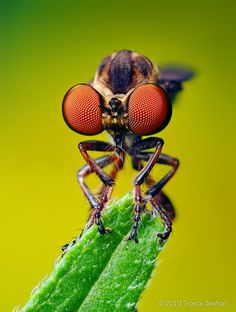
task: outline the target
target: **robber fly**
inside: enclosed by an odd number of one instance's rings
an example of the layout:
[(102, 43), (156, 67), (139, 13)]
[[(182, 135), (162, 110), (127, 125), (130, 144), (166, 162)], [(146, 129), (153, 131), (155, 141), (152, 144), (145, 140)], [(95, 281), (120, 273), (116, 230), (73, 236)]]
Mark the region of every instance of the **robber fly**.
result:
[[(92, 208), (87, 228), (96, 223), (99, 233), (104, 234), (109, 230), (104, 228), (101, 218), (102, 211), (110, 198), (117, 172), (123, 167), (126, 154), (131, 156), (133, 168), (139, 172), (133, 182), (134, 186), (134, 223), (128, 238), (138, 243), (138, 228), (142, 212), (147, 202), (151, 203), (154, 212), (159, 214), (165, 226), (164, 232), (157, 235), (162, 240), (168, 239), (172, 229), (171, 218), (174, 214), (173, 208), (166, 210), (165, 205), (172, 207), (168, 198), (161, 190), (175, 173), (179, 165), (179, 161), (173, 157), (162, 153), (163, 139), (151, 136), (142, 140), (142, 136), (148, 136), (158, 133), (168, 125), (172, 114), (172, 106), (171, 102), (182, 88), (182, 82), (193, 76), (191, 72), (177, 68), (165, 68), (159, 71), (156, 65), (144, 56), (128, 50), (123, 50), (112, 54), (104, 59), (99, 66), (93, 81), (87, 84), (78, 84), (69, 89), (63, 100), (63, 116), (68, 126), (78, 133), (85, 135), (96, 135), (106, 130), (112, 139), (112, 143), (93, 140), (87, 140), (79, 143), (78, 147), (87, 164), (80, 169), (77, 175), (79, 183)], [(102, 186), (98, 194), (94, 195), (83, 180), (91, 173), (95, 173), (102, 182)], [(171, 166), (170, 170), (160, 181), (156, 182), (150, 177), (151, 169), (158, 163)], [(89, 155), (88, 151), (110, 152), (111, 154), (94, 159)], [(113, 165), (110, 174), (104, 173), (103, 168), (109, 165)], [(148, 189), (143, 196), (141, 188), (143, 183), (147, 183)], [(156, 150), (153, 152), (144, 151), (152, 148)], [(67, 244), (62, 249), (66, 250)]]

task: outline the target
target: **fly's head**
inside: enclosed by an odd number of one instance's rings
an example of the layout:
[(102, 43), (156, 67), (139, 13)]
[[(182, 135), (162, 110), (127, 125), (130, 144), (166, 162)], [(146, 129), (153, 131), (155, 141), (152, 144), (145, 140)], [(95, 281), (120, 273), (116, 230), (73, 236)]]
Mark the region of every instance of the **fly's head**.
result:
[(123, 132), (127, 132), (142, 136), (156, 133), (163, 129), (169, 122), (171, 115), (171, 106), (168, 96), (164, 90), (157, 85), (159, 74), (157, 67), (149, 60), (145, 57), (134, 52), (126, 50), (122, 50), (107, 57), (103, 60), (98, 68), (93, 81), (90, 85), (84, 84), (80, 84), (73, 87), (66, 94), (63, 101), (63, 115), (65, 120), (70, 128), (79, 133), (90, 135), (94, 135), (106, 130), (113, 136)]
[(158, 79), (159, 73), (156, 66), (149, 60), (145, 57), (131, 51), (124, 50), (113, 54), (107, 57), (103, 60), (98, 68), (92, 85), (97, 90), (104, 95), (105, 99), (102, 106), (102, 122), (104, 127), (108, 132), (129, 131), (129, 122), (128, 99), (133, 90), (140, 85), (146, 83), (156, 83)]

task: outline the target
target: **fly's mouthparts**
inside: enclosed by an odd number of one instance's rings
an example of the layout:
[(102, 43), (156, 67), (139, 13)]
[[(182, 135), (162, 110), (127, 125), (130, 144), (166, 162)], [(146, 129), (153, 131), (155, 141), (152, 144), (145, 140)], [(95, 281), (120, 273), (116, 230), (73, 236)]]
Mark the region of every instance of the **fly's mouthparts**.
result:
[(109, 101), (109, 106), (110, 106), (112, 110), (117, 110), (120, 105), (121, 105), (121, 101), (117, 98), (111, 98)]

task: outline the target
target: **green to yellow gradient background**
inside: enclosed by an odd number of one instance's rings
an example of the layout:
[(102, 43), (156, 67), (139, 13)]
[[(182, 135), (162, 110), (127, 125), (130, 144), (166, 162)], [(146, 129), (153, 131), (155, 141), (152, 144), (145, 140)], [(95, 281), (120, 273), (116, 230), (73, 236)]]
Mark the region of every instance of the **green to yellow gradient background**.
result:
[[(180, 158), (181, 164), (179, 171), (165, 189), (175, 204), (178, 215), (173, 228), (173, 233), (159, 259), (159, 265), (149, 286), (139, 304), (139, 312), (170, 311), (236, 311), (236, 305), (234, 297), (235, 279), (235, 224), (234, 173), (235, 151), (233, 147), (235, 139), (234, 125), (235, 103), (235, 74), (233, 67), (235, 28), (233, 24), (234, 14), (233, 1), (54, 1), (1, 1), (0, 15), (1, 33), (1, 123), (1, 219), (0, 312), (11, 311), (15, 305), (24, 304), (34, 286), (48, 273), (52, 270), (54, 261), (60, 253), (60, 246), (69, 241), (81, 231), (88, 215), (88, 205), (76, 183), (76, 170), (84, 164), (76, 144), (86, 138), (71, 131), (64, 123), (61, 113), (62, 98), (69, 87), (79, 82), (86, 82), (92, 78), (97, 66), (103, 57), (119, 49), (132, 49), (147, 56), (158, 64), (171, 62), (185, 64), (197, 70), (196, 78), (186, 84), (174, 108), (172, 120), (168, 127), (159, 135), (165, 139), (164, 152)], [(127, 161), (124, 171), (119, 175), (114, 196), (121, 196), (132, 189), (132, 179), (135, 174)], [(185, 299), (190, 304), (194, 301), (218, 301), (225, 302), (223, 307), (213, 308), (209, 307), (199, 308), (186, 306)], [(106, 140), (108, 136), (103, 132), (97, 139)], [(91, 181), (93, 189), (98, 183), (98, 179)], [(180, 307), (169, 307), (176, 304)]]

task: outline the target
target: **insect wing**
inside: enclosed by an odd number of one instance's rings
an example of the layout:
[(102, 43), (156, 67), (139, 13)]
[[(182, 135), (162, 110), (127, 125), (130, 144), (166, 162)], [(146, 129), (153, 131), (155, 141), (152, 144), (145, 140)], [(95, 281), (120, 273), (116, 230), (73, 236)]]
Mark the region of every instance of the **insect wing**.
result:
[(177, 65), (166, 65), (164, 66), (160, 66), (160, 76), (159, 80), (161, 81), (178, 82), (182, 82), (188, 80), (190, 80), (194, 75), (194, 71), (191, 70)]
[(175, 65), (168, 65), (160, 67), (160, 76), (158, 81), (158, 85), (165, 89), (169, 96), (173, 104), (176, 98), (176, 96), (182, 89), (182, 82), (183, 82), (190, 79), (194, 76), (194, 72), (184, 67), (179, 66)]

